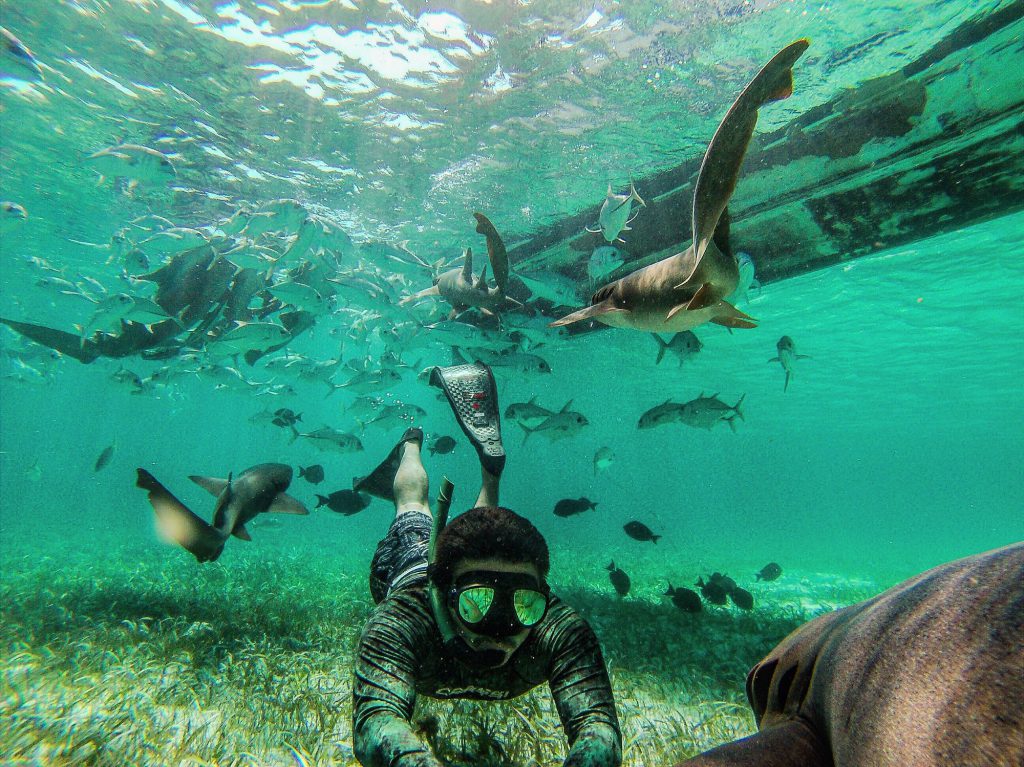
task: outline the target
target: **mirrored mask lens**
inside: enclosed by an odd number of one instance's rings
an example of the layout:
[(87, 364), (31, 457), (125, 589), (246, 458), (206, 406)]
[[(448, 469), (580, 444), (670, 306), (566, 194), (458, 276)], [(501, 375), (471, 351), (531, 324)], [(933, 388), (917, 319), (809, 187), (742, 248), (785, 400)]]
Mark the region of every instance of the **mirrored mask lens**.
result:
[(538, 623), (544, 616), (547, 606), (547, 600), (543, 594), (534, 590), (520, 589), (515, 591), (513, 599), (514, 610), (519, 621), (523, 626), (532, 626)]
[(467, 589), (459, 593), (458, 602), (458, 609), (461, 620), (468, 624), (477, 624), (484, 619), (490, 608), (495, 596), (495, 589), (488, 587), (476, 587)]

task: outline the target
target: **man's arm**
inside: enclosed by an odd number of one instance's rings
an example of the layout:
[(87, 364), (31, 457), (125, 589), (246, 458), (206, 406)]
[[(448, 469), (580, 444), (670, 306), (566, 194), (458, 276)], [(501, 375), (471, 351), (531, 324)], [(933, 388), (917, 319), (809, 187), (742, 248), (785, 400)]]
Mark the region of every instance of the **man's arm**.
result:
[(570, 743), (570, 750), (563, 767), (618, 767), (621, 763), (621, 737), (610, 682), (597, 638), (587, 623), (567, 606), (561, 605), (545, 628), (545, 640), (550, 642), (551, 656), (549, 671), (549, 683), (562, 724)]
[(416, 643), (425, 633), (416, 627), (419, 622), (415, 605), (401, 598), (392, 598), (376, 610), (363, 630), (358, 647), (353, 694), (353, 749), (356, 757), (364, 767), (443, 767), (413, 731), (410, 721), (415, 703), (415, 673), (419, 663), (416, 653), (426, 650)]

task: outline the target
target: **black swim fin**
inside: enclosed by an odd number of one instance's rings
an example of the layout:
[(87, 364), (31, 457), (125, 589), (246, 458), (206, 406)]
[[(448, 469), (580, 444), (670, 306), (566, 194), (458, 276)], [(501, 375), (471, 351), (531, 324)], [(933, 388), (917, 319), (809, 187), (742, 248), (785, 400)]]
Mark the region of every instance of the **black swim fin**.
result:
[(402, 447), (406, 442), (414, 441), (421, 445), (423, 441), (423, 431), (418, 427), (410, 427), (392, 449), (388, 455), (370, 474), (363, 477), (354, 478), (352, 487), (354, 491), (368, 494), (385, 500), (394, 501), (395, 498), (393, 488), (395, 476), (401, 463)]

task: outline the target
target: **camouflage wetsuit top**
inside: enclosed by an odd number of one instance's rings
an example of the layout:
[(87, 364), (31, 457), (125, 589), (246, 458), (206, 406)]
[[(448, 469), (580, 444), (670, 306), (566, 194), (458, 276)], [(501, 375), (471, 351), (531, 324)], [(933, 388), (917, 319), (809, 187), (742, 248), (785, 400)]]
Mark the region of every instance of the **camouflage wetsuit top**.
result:
[(471, 670), (445, 653), (430, 603), (424, 578), (390, 593), (374, 612), (360, 637), (354, 687), (354, 752), (364, 767), (438, 767), (442, 765), (413, 731), (410, 722), (417, 693), (436, 698), (462, 698), (489, 700), (514, 698), (547, 681), (571, 747), (565, 767), (618, 767), (621, 762), (621, 738), (611, 688), (597, 638), (587, 623), (553, 594), (547, 614), (503, 668), (483, 671)]

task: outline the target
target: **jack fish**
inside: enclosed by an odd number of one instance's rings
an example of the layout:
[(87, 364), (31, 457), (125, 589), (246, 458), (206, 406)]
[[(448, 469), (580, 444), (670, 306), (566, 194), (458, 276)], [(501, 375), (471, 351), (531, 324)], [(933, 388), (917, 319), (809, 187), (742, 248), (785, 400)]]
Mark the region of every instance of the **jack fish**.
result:
[(618, 195), (614, 193), (609, 182), (605, 199), (599, 212), (598, 227), (594, 229), (588, 227), (587, 231), (593, 233), (601, 233), (608, 243), (622, 241), (618, 234), (624, 231), (630, 231), (628, 224), (634, 220), (637, 215), (630, 216), (632, 204), (635, 201), (645, 208), (646, 204), (638, 195), (634, 186), (631, 181), (629, 192), (623, 195)]
[(778, 355), (767, 361), (772, 362), (779, 362), (785, 373), (784, 392), (788, 390), (788, 385), (793, 374), (796, 359), (805, 359), (810, 357), (807, 355), (798, 354), (795, 349), (795, 345), (793, 341), (788, 335), (783, 335), (777, 343), (777, 347)]

